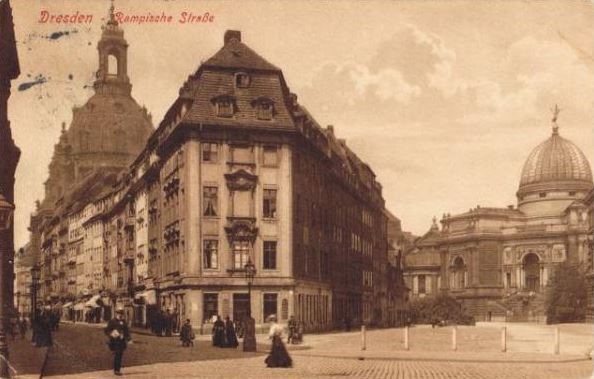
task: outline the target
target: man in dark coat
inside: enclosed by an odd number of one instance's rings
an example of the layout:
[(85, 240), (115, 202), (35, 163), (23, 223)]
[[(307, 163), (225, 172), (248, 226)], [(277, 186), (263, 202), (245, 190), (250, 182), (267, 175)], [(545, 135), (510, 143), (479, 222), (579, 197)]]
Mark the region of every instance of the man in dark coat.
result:
[(123, 316), (124, 310), (118, 307), (115, 318), (109, 321), (104, 331), (109, 338), (108, 345), (110, 350), (113, 352), (114, 356), (113, 367), (115, 375), (122, 375), (121, 369), (123, 354), (127, 346), (127, 342), (131, 340), (128, 325)]

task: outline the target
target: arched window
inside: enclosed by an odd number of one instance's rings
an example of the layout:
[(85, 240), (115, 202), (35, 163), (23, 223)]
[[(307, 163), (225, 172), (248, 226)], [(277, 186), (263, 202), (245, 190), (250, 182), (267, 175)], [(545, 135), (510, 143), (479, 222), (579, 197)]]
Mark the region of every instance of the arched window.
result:
[(540, 272), (539, 257), (533, 253), (529, 253), (524, 257), (523, 262), (523, 267), (525, 275), (525, 288), (532, 291), (538, 291), (540, 284)]
[(108, 57), (107, 67), (107, 71), (108, 75), (118, 76), (118, 60), (116, 56), (112, 54), (109, 54)]
[(452, 287), (455, 289), (461, 289), (465, 288), (466, 282), (466, 266), (464, 261), (462, 257), (456, 257), (453, 262), (452, 267)]

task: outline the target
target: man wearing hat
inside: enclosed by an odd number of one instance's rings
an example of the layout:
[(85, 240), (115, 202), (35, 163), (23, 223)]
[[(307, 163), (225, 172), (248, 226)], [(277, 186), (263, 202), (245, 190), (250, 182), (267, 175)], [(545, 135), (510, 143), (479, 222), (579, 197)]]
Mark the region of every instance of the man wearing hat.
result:
[(131, 340), (128, 326), (126, 321), (124, 318), (124, 309), (119, 306), (116, 310), (115, 318), (109, 321), (104, 331), (109, 338), (108, 344), (109, 348), (114, 354), (114, 360), (113, 365), (115, 375), (122, 375), (121, 369), (123, 353), (127, 346), (127, 342)]

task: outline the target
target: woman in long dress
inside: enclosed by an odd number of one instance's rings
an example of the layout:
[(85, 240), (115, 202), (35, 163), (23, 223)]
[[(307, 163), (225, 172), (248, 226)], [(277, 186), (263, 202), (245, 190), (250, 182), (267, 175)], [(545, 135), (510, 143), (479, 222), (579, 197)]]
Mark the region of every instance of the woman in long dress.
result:
[(235, 326), (228, 316), (225, 319), (225, 347), (233, 348), (237, 348), (239, 344), (236, 334), (235, 330)]
[(277, 323), (277, 319), (275, 315), (271, 315), (269, 319), (271, 323), (269, 334), (269, 338), (272, 339), (272, 345), (270, 353), (265, 360), (267, 367), (283, 367), (287, 368), (292, 366), (292, 360), (288, 353), (282, 340), (283, 328)]
[(220, 317), (221, 316), (217, 316), (217, 318), (213, 326), (213, 346), (222, 347), (226, 346), (225, 345), (225, 326), (223, 322)]

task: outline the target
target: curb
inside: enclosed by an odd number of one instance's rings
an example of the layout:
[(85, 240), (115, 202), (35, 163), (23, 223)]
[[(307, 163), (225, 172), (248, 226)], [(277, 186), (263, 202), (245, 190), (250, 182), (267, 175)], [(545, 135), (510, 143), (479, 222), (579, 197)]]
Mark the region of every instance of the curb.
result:
[(439, 362), (462, 363), (488, 363), (511, 364), (543, 364), (566, 363), (573, 363), (585, 361), (589, 361), (589, 357), (577, 358), (571, 358), (560, 360), (495, 360), (467, 359), (458, 359), (436, 358), (414, 357), (391, 357), (365, 356), (365, 354), (358, 355), (342, 356), (319, 354), (304, 354), (294, 353), (293, 355), (308, 357), (314, 357), (336, 359), (363, 360), (392, 361), (405, 361), (428, 362)]

